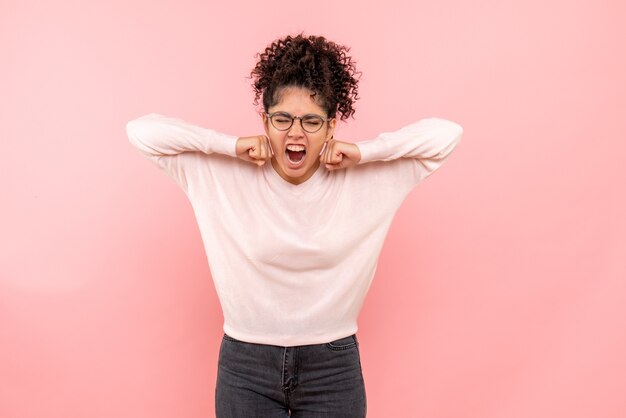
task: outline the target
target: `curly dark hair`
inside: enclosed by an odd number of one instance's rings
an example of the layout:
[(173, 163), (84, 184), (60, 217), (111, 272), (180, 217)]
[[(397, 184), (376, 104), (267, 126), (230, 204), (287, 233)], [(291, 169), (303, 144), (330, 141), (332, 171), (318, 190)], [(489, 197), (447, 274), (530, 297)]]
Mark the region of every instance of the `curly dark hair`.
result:
[(303, 87), (313, 91), (312, 97), (326, 110), (329, 117), (336, 117), (337, 112), (341, 114), (341, 119), (347, 119), (355, 113), (354, 103), (358, 98), (358, 76), (362, 74), (356, 70), (354, 61), (347, 54), (349, 47), (339, 45), (321, 36), (306, 36), (301, 33), (295, 36), (290, 35), (274, 41), (261, 53), (255, 55), (259, 58), (255, 68), (251, 71), (250, 78), (254, 80), (253, 87), (255, 94), (254, 104), (258, 106), (261, 95), (265, 112), (278, 102), (283, 87)]

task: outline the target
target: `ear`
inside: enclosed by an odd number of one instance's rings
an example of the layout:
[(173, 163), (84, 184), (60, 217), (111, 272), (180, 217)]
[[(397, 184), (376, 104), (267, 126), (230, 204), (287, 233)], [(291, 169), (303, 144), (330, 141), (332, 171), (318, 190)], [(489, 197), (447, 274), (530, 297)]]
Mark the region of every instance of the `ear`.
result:
[(336, 118), (334, 118), (328, 121), (328, 126), (326, 134), (325, 141), (326, 141), (330, 140), (333, 136), (336, 125)]
[(269, 119), (265, 113), (263, 112), (261, 112), (262, 120), (262, 125), (263, 123), (264, 130), (267, 136), (269, 137)]

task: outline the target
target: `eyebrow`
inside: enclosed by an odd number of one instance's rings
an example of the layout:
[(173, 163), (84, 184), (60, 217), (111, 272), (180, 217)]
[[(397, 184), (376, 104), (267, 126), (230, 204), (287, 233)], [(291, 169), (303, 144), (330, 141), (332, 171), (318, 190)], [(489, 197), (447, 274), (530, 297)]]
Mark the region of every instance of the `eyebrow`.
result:
[[(284, 111), (276, 111), (269, 114), (284, 114), (289, 116), (290, 117), (295, 117), (288, 112)], [(324, 116), (314, 113), (308, 113), (303, 115), (300, 117), (312, 116), (316, 116), (324, 118)]]

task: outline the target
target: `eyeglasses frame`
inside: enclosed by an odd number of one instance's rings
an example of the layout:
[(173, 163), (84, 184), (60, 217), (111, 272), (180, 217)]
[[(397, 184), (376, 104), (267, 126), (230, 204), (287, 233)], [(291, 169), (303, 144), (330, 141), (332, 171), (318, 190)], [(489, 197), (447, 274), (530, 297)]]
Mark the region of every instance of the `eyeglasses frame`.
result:
[[(299, 119), (301, 127), (305, 132), (310, 133), (316, 133), (320, 131), (323, 127), (323, 123), (318, 130), (312, 132), (305, 129), (302, 122), (304, 118), (308, 117), (313, 116), (321, 118), (323, 122), (328, 122), (334, 118), (323, 117), (317, 114), (307, 114), (299, 117), (297, 116), (293, 116), (286, 112), (282, 111), (278, 111), (270, 114), (266, 112), (263, 112), (268, 118), (273, 127), (279, 131), (286, 131), (290, 129), (293, 125), (295, 119)], [(291, 117), (291, 123), (288, 127), (284, 129), (280, 129), (276, 127), (272, 121), (272, 117), (278, 114), (282, 114), (286, 117)]]

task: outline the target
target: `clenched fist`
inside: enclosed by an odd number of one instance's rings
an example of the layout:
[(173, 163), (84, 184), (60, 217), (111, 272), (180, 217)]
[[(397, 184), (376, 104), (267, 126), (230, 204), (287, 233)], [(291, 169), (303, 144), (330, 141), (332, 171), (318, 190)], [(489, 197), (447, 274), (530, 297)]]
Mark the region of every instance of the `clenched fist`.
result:
[(238, 138), (236, 144), (236, 153), (238, 158), (257, 164), (259, 166), (263, 166), (267, 160), (271, 159), (274, 154), (269, 142), (269, 138), (264, 135), (257, 135), (259, 136), (241, 137)]
[(338, 141), (339, 140), (330, 139), (327, 143), (320, 157), (320, 162), (325, 164), (328, 169), (332, 170), (350, 167), (355, 165), (360, 161), (361, 157), (360, 151), (357, 145), (353, 143)]

